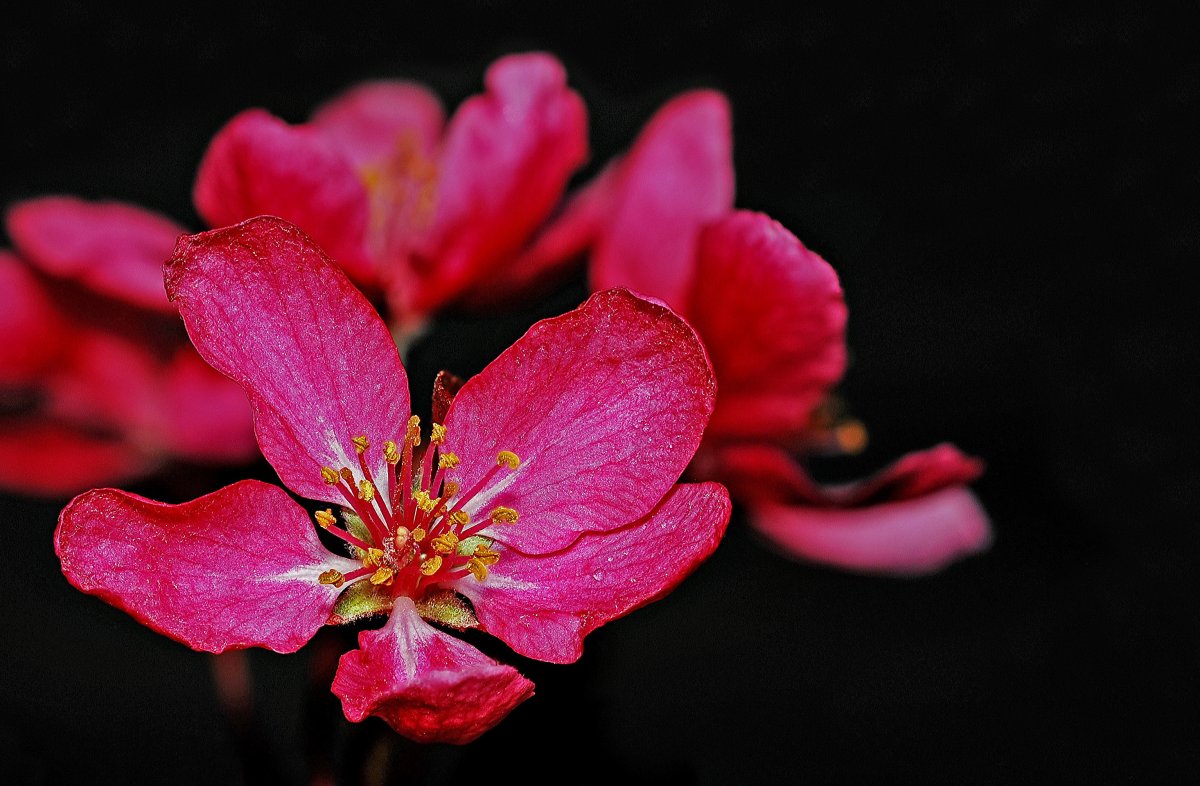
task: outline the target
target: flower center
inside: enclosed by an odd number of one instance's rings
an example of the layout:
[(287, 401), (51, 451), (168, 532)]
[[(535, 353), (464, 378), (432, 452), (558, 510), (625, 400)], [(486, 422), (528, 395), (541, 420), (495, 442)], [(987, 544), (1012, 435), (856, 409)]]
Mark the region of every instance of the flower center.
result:
[(495, 465), (469, 489), (462, 490), (458, 483), (446, 479), (444, 474), (460, 465), (458, 455), (444, 449), (446, 428), (434, 422), (428, 444), (421, 459), (414, 459), (414, 449), (421, 446), (420, 419), (412, 415), (401, 447), (389, 439), (382, 448), (388, 474), (382, 493), (365, 457), (372, 446), (365, 435), (352, 438), (358, 458), (359, 469), (323, 467), (322, 476), (326, 483), (337, 488), (346, 501), (344, 517), (351, 525), (348, 530), (338, 526), (332, 508), (315, 513), (318, 525), (350, 545), (363, 567), (346, 574), (331, 569), (321, 574), (318, 581), (338, 587), (364, 579), (376, 586), (390, 588), (394, 596), (405, 595), (419, 600), (432, 586), (459, 579), (469, 573), (482, 582), (500, 557), (490, 540), (477, 534), (490, 525), (516, 523), (519, 514), (512, 507), (496, 506), (481, 522), (473, 522), (466, 509), (472, 501), (492, 496), (488, 492), (505, 480), (500, 473), (516, 471), (521, 459), (511, 451), (499, 451)]
[(360, 176), (370, 196), (370, 241), (376, 254), (385, 254), (406, 250), (432, 221), (436, 204), (438, 167), (422, 152), (420, 141), (412, 132), (400, 135), (390, 155), (377, 164), (363, 168)]

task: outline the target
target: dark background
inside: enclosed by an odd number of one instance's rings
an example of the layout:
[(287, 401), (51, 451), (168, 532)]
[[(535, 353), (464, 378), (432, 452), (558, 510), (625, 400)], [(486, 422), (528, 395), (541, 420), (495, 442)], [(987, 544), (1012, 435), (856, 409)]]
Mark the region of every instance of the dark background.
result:
[[(592, 168), (625, 147), (655, 108), (680, 89), (705, 85), (725, 90), (734, 106), (739, 206), (769, 211), (837, 267), (848, 295), (853, 364), (842, 391), (872, 431), (867, 453), (823, 468), (842, 478), (875, 469), (900, 453), (948, 439), (989, 462), (977, 491), (996, 523), (994, 549), (932, 578), (909, 582), (858, 577), (780, 559), (736, 518), (719, 552), (669, 598), (595, 633), (580, 664), (556, 668), (507, 656), (537, 682), (540, 694), (470, 748), (399, 745), (376, 721), (353, 727), (341, 720), (319, 664), (346, 645), (334, 630), (298, 655), (249, 654), (257, 698), (252, 722), (238, 733), (214, 699), (209, 661), (66, 585), (50, 545), (58, 504), (3, 500), (4, 587), (0, 594), (0, 773), (8, 783), (170, 783), (303, 782), (307, 755), (351, 783), (363, 761), (384, 762), (403, 782), (474, 783), (493, 776), (532, 782), (1014, 782), (1038, 773), (1065, 782), (1149, 782), (1200, 769), (1200, 641), (1196, 609), (1200, 468), (1194, 447), (1196, 289), (1183, 285), (1200, 249), (1199, 153), (1200, 64), (1196, 23), (1167, 7), (1061, 13), (1049, 3), (991, 5), (989, 11), (883, 12), (831, 2), (774, 14), (739, 3), (677, 11), (640, 4), (397, 3), (383, 16), (343, 4), (306, 16), (289, 7), (232, 13), (175, 4), (135, 19), (83, 2), (12, 12), (0, 31), (0, 203), (55, 191), (140, 202), (198, 228), (190, 203), (191, 177), (208, 139), (232, 114), (255, 104), (298, 122), (318, 103), (359, 78), (405, 76), (428, 81), (452, 107), (479, 88), (485, 64), (504, 52), (541, 47), (562, 57), (591, 111)], [(472, 374), (538, 316), (568, 309), (583, 295), (579, 283), (534, 310), (494, 323), (452, 318), (411, 356), (416, 400), (439, 367)], [(171, 477), (136, 488), (169, 499), (186, 495)]]

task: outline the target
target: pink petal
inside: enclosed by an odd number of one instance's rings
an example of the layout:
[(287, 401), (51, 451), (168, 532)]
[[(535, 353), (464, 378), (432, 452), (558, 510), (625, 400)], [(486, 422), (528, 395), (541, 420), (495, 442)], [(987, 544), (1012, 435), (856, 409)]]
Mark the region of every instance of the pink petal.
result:
[(213, 227), (228, 226), (259, 215), (276, 215), (296, 224), (308, 234), (355, 279), (370, 284), (377, 274), (366, 255), (365, 236), (369, 218), (368, 195), (349, 159), (316, 129), (292, 126), (257, 108), (240, 113), (214, 137), (199, 167), (193, 196), (199, 214)]
[(436, 629), (420, 618), (411, 599), (400, 597), (385, 628), (360, 632), (359, 648), (342, 655), (331, 690), (342, 700), (345, 716), (354, 723), (376, 714), (402, 735), (421, 742), (468, 743), (500, 722), (513, 708), (533, 695), (533, 684), (512, 668), (493, 661), (470, 645)]
[(721, 392), (708, 434), (710, 439), (759, 439), (790, 443), (798, 440), (809, 423), (812, 412), (844, 372), (846, 308), (836, 274), (822, 258), (806, 249), (789, 231), (763, 214), (739, 211), (704, 229), (701, 238), (690, 300), (686, 310), (709, 351)]
[(0, 488), (10, 493), (42, 497), (65, 497), (102, 485), (127, 482), (147, 474), (154, 469), (157, 460), (117, 436), (92, 434), (72, 425), (40, 416), (27, 416), (0, 419)]
[(324, 550), (306, 513), (280, 488), (255, 481), (243, 481), (182, 505), (164, 504), (112, 489), (93, 490), (76, 498), (62, 512), (54, 543), (65, 575), (73, 585), (129, 613), (144, 624), (197, 650), (216, 652), (259, 645), (282, 653), (298, 650), (326, 620), (341, 590), (317, 582), (318, 575), (329, 567), (349, 571), (359, 564)]
[(789, 555), (850, 570), (902, 576), (919, 575), (936, 572), (956, 560), (987, 548), (991, 541), (991, 530), (987, 515), (971, 492), (962, 486), (950, 486), (923, 496), (857, 508), (824, 508), (763, 502), (751, 506), (751, 522), (758, 531)]
[(713, 552), (724, 533), (730, 514), (729, 494), (718, 484), (678, 485), (649, 515), (632, 525), (605, 533), (584, 535), (563, 552), (531, 557), (505, 549), (482, 584), (469, 577), (459, 582), (457, 589), (470, 599), (484, 629), (503, 640), (519, 654), (556, 663), (569, 663), (581, 657), (584, 636), (599, 627), (667, 594)]
[(417, 272), (424, 279), (419, 290), (391, 293), (401, 310), (420, 313), (429, 311), (459, 295), (477, 279), (514, 256), (549, 215), (561, 197), (571, 173), (583, 163), (587, 154), (586, 110), (580, 97), (566, 86), (566, 74), (560, 63), (548, 55), (534, 53), (501, 58), (489, 68), (485, 79), (487, 92), (464, 101), (450, 122), (441, 155), (436, 213), (424, 253), (431, 265)]
[(166, 312), (172, 311), (162, 290), (162, 267), (176, 240), (186, 230), (163, 216), (134, 206), (115, 202), (89, 202), (71, 197), (46, 197), (16, 204), (7, 214), (8, 231), (21, 255), (36, 267), (53, 276), (76, 281), (96, 292), (146, 308)]
[(620, 182), (612, 198), (614, 211), (593, 255), (591, 273), (593, 290), (620, 286), (661, 299), (679, 310), (687, 307), (686, 294), (694, 265), (697, 240), (701, 224), (719, 217), (732, 208), (734, 188), (730, 110), (723, 94), (705, 90), (686, 93), (667, 103), (650, 121), (621, 165)]
[(480, 521), (496, 504), (516, 508), (521, 520), (496, 532), (508, 544), (528, 554), (542, 554), (565, 548), (582, 532), (612, 530), (641, 518), (671, 489), (695, 451), (714, 404), (715, 384), (704, 352), (692, 328), (666, 308), (618, 289), (593, 295), (584, 305), (565, 315), (537, 323), (509, 349), (465, 385), (457, 395), (447, 420), (447, 447), (462, 459), (459, 469), (448, 474), (467, 491), (495, 464), (499, 450), (515, 451), (523, 463), (515, 472), (500, 471), (501, 482), (476, 497), (464, 510)]
[(863, 480), (838, 486), (828, 486), (823, 489), (829, 501), (842, 506), (860, 506), (882, 501), (912, 499), (952, 486), (971, 483), (983, 474), (983, 462), (976, 458), (968, 456), (949, 443), (943, 443), (928, 449), (909, 453), (879, 472)]
[(356, 169), (360, 170), (388, 158), (402, 140), (412, 140), (416, 148), (429, 158), (435, 153), (443, 130), (444, 114), (439, 98), (420, 84), (406, 81), (374, 81), (357, 85), (321, 106), (313, 115), (309, 125), (321, 133), (348, 158)]
[(190, 347), (181, 347), (165, 371), (162, 394), (163, 400), (162, 440), (173, 455), (195, 462), (208, 463), (235, 463), (253, 460), (259, 452), (252, 425), (251, 411), (244, 392), (239, 386), (204, 362)]
[(0, 386), (11, 385), (16, 386), (34, 384), (56, 359), (69, 339), (66, 323), (56, 308), (42, 285), (23, 263), (14, 255), (0, 250)]
[(311, 240), (297, 228), (277, 218), (263, 217), (229, 228), (182, 238), (166, 271), (168, 294), (178, 307), (195, 347), (212, 366), (241, 384), (250, 397), (259, 445), (286, 485), (301, 496), (340, 503), (342, 497), (322, 480), (321, 467), (358, 467), (352, 437), (365, 434), (373, 445), (371, 470), (381, 485), (387, 478), (382, 446), (385, 440), (402, 439), (410, 409), (406, 375), (386, 326), (365, 298)]

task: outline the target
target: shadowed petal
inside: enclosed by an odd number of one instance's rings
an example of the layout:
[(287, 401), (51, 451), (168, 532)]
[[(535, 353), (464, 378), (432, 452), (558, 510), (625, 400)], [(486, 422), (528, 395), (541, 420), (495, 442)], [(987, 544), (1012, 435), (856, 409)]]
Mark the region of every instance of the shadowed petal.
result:
[(315, 111), (309, 124), (329, 140), (360, 170), (383, 161), (395, 152), (398, 144), (412, 142), (425, 156), (432, 156), (437, 149), (444, 123), (444, 115), (441, 103), (437, 96), (418, 83), (397, 80), (368, 82), (357, 85), (325, 103)]
[(157, 459), (117, 435), (95, 435), (70, 424), (38, 416), (24, 416), (0, 419), (0, 487), (12, 493), (42, 497), (66, 497), (97, 486), (127, 482), (148, 473), (156, 467)]
[(385, 628), (360, 632), (358, 649), (343, 654), (331, 689), (341, 699), (346, 718), (357, 723), (372, 714), (381, 718), (402, 735), (421, 742), (468, 743), (501, 721), (516, 706), (533, 695), (533, 684), (512, 668), (495, 662), (468, 644), (438, 630), (420, 618), (411, 599), (400, 598)]
[(523, 656), (564, 664), (580, 658), (584, 635), (668, 593), (717, 548), (731, 513), (728, 493), (718, 483), (678, 485), (647, 517), (629, 526), (608, 533), (586, 534), (564, 551), (538, 556), (528, 556), (506, 549), (482, 583), (469, 577), (459, 582), (456, 589), (471, 599), (484, 630), (498, 637)]
[(714, 403), (715, 385), (704, 351), (691, 328), (664, 306), (638, 298), (623, 289), (594, 294), (583, 306), (565, 315), (540, 322), (459, 391), (449, 412), (447, 447), (462, 459), (459, 469), (448, 474), (467, 491), (496, 464), (498, 451), (514, 451), (523, 462), (515, 472), (501, 470), (499, 481), (464, 508), (480, 521), (496, 504), (518, 509), (520, 520), (492, 533), (526, 554), (541, 554), (567, 547), (581, 532), (614, 530), (642, 517), (671, 489), (694, 453)]
[(54, 539), (64, 574), (73, 585), (127, 612), (146, 625), (197, 650), (214, 652), (257, 645), (286, 653), (299, 649), (327, 619), (340, 590), (316, 581), (320, 573), (329, 568), (352, 570), (358, 563), (331, 554), (320, 543), (308, 515), (282, 489), (255, 481), (243, 481), (187, 503), (172, 506), (108, 488), (81, 494), (64, 509)]
[(321, 467), (358, 467), (352, 437), (365, 434), (373, 447), (370, 466), (377, 481), (386, 478), (382, 443), (402, 436), (410, 410), (406, 376), (386, 326), (365, 298), (305, 234), (281, 219), (264, 217), (225, 229), (182, 238), (167, 268), (167, 287), (200, 354), (218, 370), (240, 383), (250, 395), (259, 445), (286, 485), (299, 494), (340, 504), (342, 497), (322, 480)]
[(114, 202), (89, 202), (71, 197), (47, 197), (18, 203), (7, 213), (7, 226), (13, 242), (23, 257), (38, 268), (55, 277), (76, 281), (96, 292), (145, 308), (166, 312), (172, 311), (163, 291), (162, 267), (177, 239), (186, 230), (163, 216), (135, 206)]

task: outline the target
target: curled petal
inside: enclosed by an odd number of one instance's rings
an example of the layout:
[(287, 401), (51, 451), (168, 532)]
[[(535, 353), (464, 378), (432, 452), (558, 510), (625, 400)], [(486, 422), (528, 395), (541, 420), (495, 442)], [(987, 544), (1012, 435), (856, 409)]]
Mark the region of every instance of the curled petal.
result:
[(419, 83), (398, 80), (362, 83), (333, 98), (315, 111), (309, 125), (321, 133), (343, 153), (358, 170), (377, 165), (394, 153), (398, 145), (411, 143), (426, 156), (432, 156), (437, 149), (444, 123), (444, 113), (439, 98)]
[[(322, 480), (322, 468), (358, 467), (353, 438), (364, 434), (375, 447), (403, 436), (410, 409), (406, 376), (388, 329), (365, 298), (305, 234), (278, 218), (263, 217), (229, 228), (182, 238), (166, 271), (168, 294), (178, 307), (195, 347), (212, 366), (241, 384), (250, 396), (259, 445), (286, 485), (302, 496), (341, 504), (342, 496)], [(388, 477), (381, 449), (370, 456), (375, 479)]]
[(468, 644), (430, 626), (420, 618), (410, 598), (400, 598), (386, 627), (359, 633), (359, 649), (343, 654), (331, 689), (341, 699), (346, 718), (357, 723), (372, 714), (382, 718), (400, 734), (421, 742), (468, 743), (501, 721), (516, 706), (533, 695), (533, 684), (512, 668), (495, 662)]
[(836, 273), (822, 258), (805, 248), (789, 231), (763, 214), (739, 211), (706, 228), (701, 236), (690, 300), (686, 310), (709, 351), (721, 390), (708, 435), (710, 440), (739, 439), (795, 442), (801, 437), (816, 406), (844, 373), (846, 307)]
[(262, 110), (253, 109), (239, 114), (214, 137), (199, 167), (193, 195), (198, 212), (212, 227), (225, 227), (259, 215), (279, 216), (297, 225), (310, 236), (351, 275), (363, 283), (374, 283), (376, 272), (366, 255), (365, 235), (370, 216), (366, 189), (347, 158), (314, 128), (292, 126)]
[(692, 329), (668, 309), (619, 289), (595, 294), (583, 306), (565, 315), (537, 323), (521, 339), (466, 384), (456, 396), (447, 420), (447, 446), (463, 460), (455, 479), (462, 489), (472, 489), (495, 464), (500, 451), (512, 451), (521, 461), (515, 471), (505, 471), (465, 507), (476, 519), (496, 505), (517, 509), (520, 521), (493, 529), (491, 534), (528, 555), (562, 550), (583, 532), (612, 530), (642, 518), (670, 490), (694, 454), (713, 407), (715, 384), (704, 351)]
[(67, 325), (39, 281), (15, 255), (0, 250), (0, 385), (27, 385), (36, 383), (40, 377), (55, 361), (70, 338)]
[(17, 204), (7, 212), (7, 227), (14, 243), (25, 259), (51, 276), (76, 281), (94, 291), (145, 308), (165, 312), (172, 310), (162, 290), (162, 267), (176, 240), (186, 230), (163, 216), (135, 206), (114, 202), (89, 202), (71, 197), (46, 197)]
[(498, 637), (522, 655), (556, 663), (569, 663), (581, 657), (583, 638), (594, 629), (668, 593), (714, 551), (724, 533), (730, 514), (729, 494), (717, 483), (678, 485), (649, 515), (632, 525), (605, 533), (585, 534), (564, 551), (538, 556), (527, 556), (511, 550), (504, 552), (482, 583), (470, 578), (459, 581), (457, 589), (471, 599), (484, 629)]
[(591, 270), (593, 290), (620, 286), (663, 300), (681, 312), (687, 307), (686, 293), (692, 277), (698, 233), (703, 223), (716, 219), (732, 208), (734, 188), (730, 110), (723, 94), (704, 90), (684, 94), (670, 101), (651, 119), (620, 167), (619, 182), (612, 195), (613, 212), (595, 250)]
[(169, 505), (112, 489), (93, 490), (76, 498), (63, 510), (54, 539), (64, 574), (73, 585), (127, 612), (146, 625), (197, 650), (215, 652), (259, 645), (282, 653), (298, 650), (325, 622), (341, 590), (316, 580), (325, 569), (352, 570), (358, 563), (330, 554), (320, 543), (306, 513), (282, 489), (255, 481), (243, 481), (185, 504)]
[(97, 434), (72, 424), (40, 416), (23, 416), (0, 419), (0, 488), (12, 493), (51, 498), (69, 496), (97, 486), (127, 482), (150, 472), (157, 466), (157, 457), (149, 455), (118, 434)]

